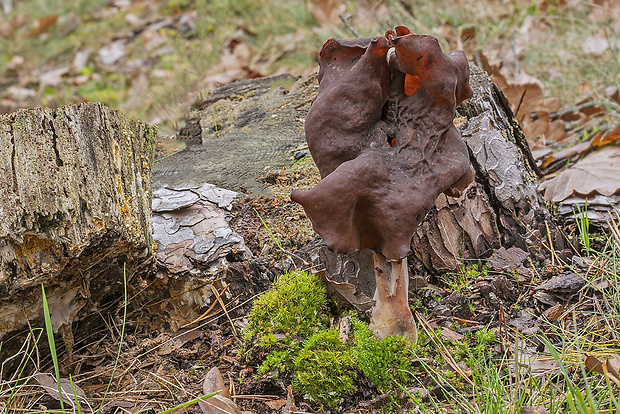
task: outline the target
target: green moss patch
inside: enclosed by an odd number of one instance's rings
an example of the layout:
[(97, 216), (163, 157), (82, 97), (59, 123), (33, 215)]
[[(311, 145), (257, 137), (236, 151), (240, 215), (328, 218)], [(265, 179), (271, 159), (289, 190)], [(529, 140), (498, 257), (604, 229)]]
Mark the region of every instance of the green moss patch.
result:
[(372, 381), (380, 392), (385, 393), (402, 385), (406, 385), (412, 380), (409, 372), (413, 371), (412, 362), (415, 358), (415, 349), (416, 345), (399, 336), (393, 336), (380, 340), (376, 339), (366, 323), (353, 319), (354, 345), (351, 351), (353, 356), (356, 360), (358, 368), (366, 378)]
[(244, 347), (241, 352), (247, 361), (257, 365), (259, 375), (268, 375), (291, 383), (294, 392), (312, 402), (319, 404), (326, 410), (337, 411), (345, 399), (357, 392), (365, 377), (376, 385), (377, 390), (382, 393), (389, 391), (410, 383), (411, 362), (414, 358), (414, 345), (400, 337), (390, 337), (380, 341), (373, 336), (367, 324), (353, 317), (352, 340), (344, 344), (337, 331), (329, 328), (330, 315), (326, 290), (319, 277), (305, 272), (295, 272), (278, 278), (271, 289), (256, 300), (249, 316), (249, 323), (244, 333)]
[(256, 340), (260, 343), (268, 345), (274, 341), (274, 334), (283, 334), (289, 337), (296, 337), (305, 339), (328, 326), (329, 318), (327, 303), (326, 289), (319, 277), (305, 272), (298, 271), (290, 274), (283, 275), (274, 282), (274, 287), (257, 299), (249, 315), (249, 324), (244, 333), (244, 342), (248, 344)]
[(358, 376), (356, 362), (347, 346), (340, 339), (336, 330), (329, 330), (320, 332), (314, 335), (306, 342), (294, 361), (294, 374), (292, 384), (293, 390), (311, 401), (322, 403), (332, 409), (338, 408), (345, 397), (354, 393), (357, 389), (355, 384)]

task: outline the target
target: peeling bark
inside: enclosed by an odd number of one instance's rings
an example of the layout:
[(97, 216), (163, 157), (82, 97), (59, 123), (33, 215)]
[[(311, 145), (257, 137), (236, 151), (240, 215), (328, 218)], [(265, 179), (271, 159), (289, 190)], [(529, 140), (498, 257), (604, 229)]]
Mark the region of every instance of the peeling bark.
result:
[(119, 112), (111, 110), (99, 103), (88, 103), (77, 106), (71, 105), (56, 110), (46, 109), (20, 110), (0, 118), (0, 210), (0, 338), (6, 333), (19, 328), (42, 315), (41, 284), (45, 286), (52, 310), (52, 320), (55, 330), (77, 317), (86, 303), (95, 304), (112, 294), (122, 292), (123, 269), (125, 265), (128, 279), (137, 271), (150, 266), (153, 261), (152, 237), (150, 233), (151, 175), (156, 130), (147, 124), (129, 119)]
[[(458, 199), (441, 194), (435, 202), (435, 207), (420, 226), (413, 239), (413, 251), (427, 269), (435, 271), (460, 269), (464, 259), (488, 257), (495, 248), (516, 246), (532, 253), (542, 253), (539, 240), (547, 240), (546, 225), (553, 231), (554, 227), (544, 201), (538, 192), (538, 171), (520, 126), (515, 118), (505, 97), (499, 88), (491, 82), (486, 73), (470, 63), (470, 84), (475, 94), (458, 108), (458, 113), (466, 119), (462, 134), (464, 140), (468, 147), (473, 166), (476, 170), (476, 179)], [(557, 249), (564, 248), (560, 233), (554, 232), (554, 243)]]

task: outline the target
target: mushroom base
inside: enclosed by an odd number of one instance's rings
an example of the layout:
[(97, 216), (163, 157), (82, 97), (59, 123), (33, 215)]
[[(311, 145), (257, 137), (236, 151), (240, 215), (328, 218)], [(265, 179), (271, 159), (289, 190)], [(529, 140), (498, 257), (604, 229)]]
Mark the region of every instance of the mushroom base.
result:
[(413, 342), (417, 342), (417, 327), (412, 313), (408, 303), (408, 290), (409, 274), (406, 258), (396, 261), (387, 261), (384, 255), (373, 252), (376, 281), (376, 288), (374, 299), (376, 303), (371, 315), (370, 328), (375, 336), (381, 339), (395, 335), (406, 337)]

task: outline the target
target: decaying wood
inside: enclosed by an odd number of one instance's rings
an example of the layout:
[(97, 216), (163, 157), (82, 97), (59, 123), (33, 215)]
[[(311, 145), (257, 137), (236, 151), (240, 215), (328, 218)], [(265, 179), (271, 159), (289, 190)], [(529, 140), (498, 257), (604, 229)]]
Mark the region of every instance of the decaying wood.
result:
[[(436, 207), (422, 224), (414, 237), (413, 248), (415, 254), (429, 270), (455, 270), (461, 268), (464, 259), (488, 257), (493, 250), (501, 246), (508, 247), (515, 246), (533, 253), (543, 253), (540, 242), (547, 239), (547, 227), (554, 229), (544, 200), (537, 191), (538, 180), (537, 169), (522, 131), (505, 97), (499, 88), (491, 82), (486, 73), (471, 64), (470, 84), (474, 92), (473, 97), (461, 105), (459, 112), (463, 117), (463, 138), (469, 148), (471, 160), (476, 170), (476, 179), (459, 199), (440, 194), (435, 203)], [(556, 249), (563, 246), (561, 236), (554, 231)]]
[(181, 185), (210, 183), (222, 188), (250, 195), (271, 196), (271, 187), (262, 178), (271, 172), (276, 173), (289, 164), (295, 148), (306, 144), (303, 138), (303, 121), (311, 101), (316, 93), (316, 86), (312, 77), (296, 78), (289, 75), (243, 81), (215, 90), (199, 106), (199, 110), (192, 119), (178, 134), (178, 138), (187, 143), (187, 149), (155, 163), (154, 188)]
[(45, 287), (51, 310), (53, 327), (57, 329), (112, 295), (122, 297), (124, 267), (128, 278), (152, 264), (153, 246), (150, 230), (151, 184), (155, 128), (131, 119), (98, 103), (87, 103), (76, 106), (72, 105), (55, 110), (47, 109), (20, 110), (0, 118), (0, 306), (0, 337), (42, 316), (41, 284)]
[(217, 89), (208, 95), (205, 101), (199, 103), (193, 117), (176, 137), (187, 144), (186, 149), (155, 162), (153, 184), (153, 220), (154, 238), (157, 245), (157, 281), (146, 295), (148, 300), (161, 304), (162, 311), (169, 314), (172, 327), (176, 329), (198, 318), (202, 308), (213, 304), (215, 297), (212, 287), (221, 292), (225, 286), (229, 286), (221, 298), (237, 315), (249, 310), (240, 305), (268, 286), (268, 274), (273, 277), (260, 263), (247, 260), (252, 256), (242, 238), (228, 226), (233, 199), (243, 193), (254, 196), (271, 194), (270, 183), (263, 179), (266, 175), (279, 173), (284, 166), (290, 165), (294, 149), (303, 145), (303, 119), (316, 88), (310, 77), (297, 78), (287, 74), (238, 82)]

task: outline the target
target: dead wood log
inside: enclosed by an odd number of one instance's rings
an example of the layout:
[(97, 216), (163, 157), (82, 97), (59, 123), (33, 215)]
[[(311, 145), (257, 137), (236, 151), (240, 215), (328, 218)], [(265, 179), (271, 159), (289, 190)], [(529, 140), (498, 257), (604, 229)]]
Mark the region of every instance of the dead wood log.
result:
[[(150, 228), (152, 167), (156, 129), (144, 123), (129, 119), (120, 112), (111, 110), (98, 102), (67, 106), (56, 110), (46, 109), (22, 110), (0, 117), (0, 253), (0, 338), (7, 333), (25, 326), (42, 316), (41, 284), (45, 286), (55, 331), (63, 324), (68, 324), (111, 296), (122, 297), (124, 268), (129, 280), (137, 272), (151, 266), (153, 259), (153, 246)], [(34, 326), (41, 326), (38, 320)]]

